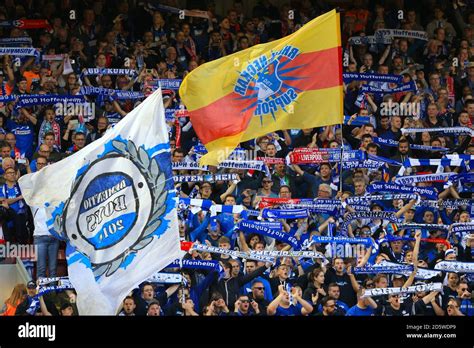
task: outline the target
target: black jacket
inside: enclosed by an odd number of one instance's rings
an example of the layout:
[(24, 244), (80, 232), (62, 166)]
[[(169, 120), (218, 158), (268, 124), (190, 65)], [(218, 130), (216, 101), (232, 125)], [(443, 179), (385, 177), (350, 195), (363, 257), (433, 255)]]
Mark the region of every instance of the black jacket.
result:
[(234, 311), (234, 304), (238, 297), (240, 293), (240, 288), (245, 284), (249, 282), (255, 278), (263, 274), (267, 268), (264, 266), (258, 268), (253, 272), (245, 275), (241, 273), (238, 277), (234, 277), (227, 279), (222, 279), (218, 281), (216, 290), (222, 295), (230, 311)]

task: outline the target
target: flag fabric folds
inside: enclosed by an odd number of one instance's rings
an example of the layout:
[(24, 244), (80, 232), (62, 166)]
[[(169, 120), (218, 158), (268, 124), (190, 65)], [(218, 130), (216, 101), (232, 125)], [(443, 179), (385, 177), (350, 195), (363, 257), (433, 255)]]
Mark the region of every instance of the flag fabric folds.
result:
[(179, 93), (187, 108), (195, 131), (208, 150), (208, 154), (201, 158), (200, 164), (216, 165), (224, 160), (239, 143), (278, 130), (295, 128), (300, 129), (317, 127), (343, 123), (343, 101), (341, 47), (339, 14), (334, 10), (311, 21), (296, 32), (286, 37), (269, 43), (257, 45), (247, 49), (202, 65), (186, 76), (181, 85)]
[(142, 282), (181, 256), (176, 208), (177, 204), (172, 175), (170, 150), (161, 93), (159, 88), (102, 137), (75, 154), (38, 172), (22, 177), (19, 182), (24, 198), (29, 205), (44, 207), (47, 215), (47, 223), (50, 233), (67, 242), (66, 254), (69, 278), (77, 292), (77, 305), (81, 315), (115, 315), (125, 295)]

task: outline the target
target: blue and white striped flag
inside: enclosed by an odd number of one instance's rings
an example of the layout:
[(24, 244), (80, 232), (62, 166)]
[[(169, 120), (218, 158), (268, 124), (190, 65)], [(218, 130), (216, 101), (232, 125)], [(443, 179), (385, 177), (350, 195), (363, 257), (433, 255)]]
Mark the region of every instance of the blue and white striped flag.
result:
[(77, 292), (77, 302), (80, 315), (115, 315), (124, 297), (142, 282), (181, 256), (176, 207), (177, 203), (173, 184), (169, 142), (165, 121), (161, 90), (157, 90), (101, 138), (66, 159), (20, 179), (20, 185), (24, 198), (29, 205), (45, 207), (47, 215), (47, 222), (50, 232), (67, 243), (66, 253), (70, 280)]

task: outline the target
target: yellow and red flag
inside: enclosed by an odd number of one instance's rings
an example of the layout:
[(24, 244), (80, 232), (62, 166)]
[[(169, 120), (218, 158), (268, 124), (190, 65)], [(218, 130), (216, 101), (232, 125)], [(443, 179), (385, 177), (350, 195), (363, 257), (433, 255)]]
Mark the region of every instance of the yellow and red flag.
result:
[(182, 82), (179, 93), (189, 112), (193, 128), (209, 152), (199, 160), (202, 165), (215, 165), (225, 160), (239, 143), (282, 129), (303, 129), (343, 123), (343, 96), (341, 46), (339, 14), (334, 10), (312, 20), (294, 33), (286, 37), (269, 43), (257, 45), (247, 49), (204, 64), (191, 72)]

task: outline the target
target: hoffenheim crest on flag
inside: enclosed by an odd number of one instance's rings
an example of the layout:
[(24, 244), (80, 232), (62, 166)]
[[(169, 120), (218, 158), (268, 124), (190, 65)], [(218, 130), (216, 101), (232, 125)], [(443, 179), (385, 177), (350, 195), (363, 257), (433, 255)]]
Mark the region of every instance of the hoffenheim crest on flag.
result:
[(254, 101), (246, 108), (242, 112), (250, 109), (255, 108), (254, 115), (261, 117), (266, 114), (271, 114), (275, 119), (275, 113), (280, 109), (287, 111), (286, 108), (297, 98), (298, 94), (301, 90), (295, 87), (291, 86), (290, 81), (298, 80), (304, 78), (296, 75), (296, 71), (303, 66), (299, 66), (285, 69), (285, 66), (296, 58), (300, 53), (299, 49), (290, 45), (286, 45), (281, 50), (272, 52), (270, 57), (263, 55), (255, 59), (248, 64), (244, 71), (240, 72), (240, 75), (234, 87), (234, 92), (240, 95), (239, 99), (249, 99)]
[(48, 227), (52, 235), (67, 242), (66, 253), (69, 277), (78, 295), (77, 303), (80, 314), (115, 314), (125, 296), (136, 286), (181, 256), (174, 185), (172, 174), (170, 149), (160, 88), (158, 89), (102, 137), (66, 159), (20, 179), (20, 184), (24, 197), (28, 204), (45, 208)]

